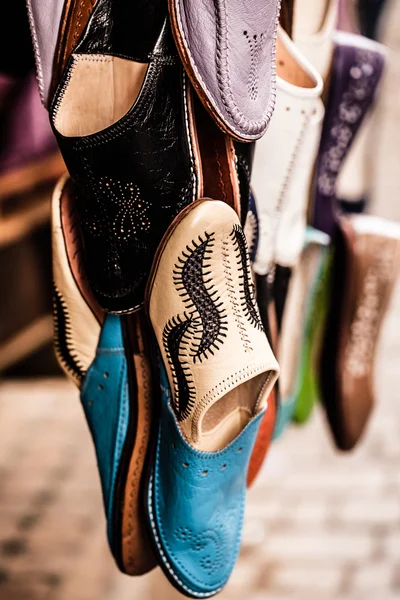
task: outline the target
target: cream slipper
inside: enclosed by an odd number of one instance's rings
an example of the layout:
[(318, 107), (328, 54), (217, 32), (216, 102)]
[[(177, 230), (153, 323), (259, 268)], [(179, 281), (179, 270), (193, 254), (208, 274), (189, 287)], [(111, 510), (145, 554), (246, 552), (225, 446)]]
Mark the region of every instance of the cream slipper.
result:
[(275, 263), (292, 268), (297, 262), (304, 243), (306, 227), (306, 215), (310, 188), (321, 131), (324, 108), (321, 98), (323, 83), (319, 74), (298, 50), (284, 31), (280, 28), (278, 32), (277, 57), (277, 92), (276, 109), (267, 134), (257, 144), (254, 161), (253, 186), (257, 203), (260, 225), (260, 235), (257, 255), (254, 267), (255, 272), (260, 275), (266, 275)]

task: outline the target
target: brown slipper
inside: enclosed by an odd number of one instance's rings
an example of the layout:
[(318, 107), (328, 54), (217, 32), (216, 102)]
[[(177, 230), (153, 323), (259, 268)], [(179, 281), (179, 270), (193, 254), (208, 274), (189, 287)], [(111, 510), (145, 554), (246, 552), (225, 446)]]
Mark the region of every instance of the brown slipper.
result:
[(334, 257), (331, 279), (330, 301), (320, 361), (321, 393), (329, 424), (337, 447), (342, 450), (350, 450), (356, 445), (364, 431), (375, 401), (373, 378), (375, 355), (380, 333), (400, 267), (400, 225), (368, 215), (353, 215), (340, 219), (338, 231), (334, 240)]

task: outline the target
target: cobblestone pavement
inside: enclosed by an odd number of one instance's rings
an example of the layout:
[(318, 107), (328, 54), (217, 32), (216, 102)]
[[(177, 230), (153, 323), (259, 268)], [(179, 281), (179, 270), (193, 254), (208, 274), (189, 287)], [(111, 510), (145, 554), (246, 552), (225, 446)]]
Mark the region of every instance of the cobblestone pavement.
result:
[[(400, 595), (400, 383), (397, 363), (400, 356), (400, 285), (385, 327), (379, 355), (376, 380), (378, 404), (367, 435), (357, 451), (348, 456), (335, 453), (320, 410), (305, 428), (293, 428), (274, 446), (258, 481), (249, 495), (243, 545), (240, 559), (228, 587), (219, 597), (224, 600), (393, 600)], [(75, 389), (63, 380), (42, 380), (28, 383), (4, 383), (0, 388), (0, 600), (175, 600), (180, 598), (158, 570), (145, 577), (130, 579), (118, 573), (108, 552), (105, 539), (105, 526), (93, 450)], [(398, 171), (399, 167), (400, 125), (399, 99), (400, 81), (400, 2), (394, 0), (392, 17), (388, 24), (387, 37), (398, 58), (393, 57), (381, 108), (380, 142), (385, 149), (375, 165), (378, 183), (374, 195), (376, 211), (400, 219)]]
[[(377, 388), (379, 402), (366, 438), (357, 451), (350, 455), (339, 455), (334, 450), (320, 411), (305, 428), (293, 428), (275, 445), (249, 498), (242, 553), (229, 585), (220, 597), (229, 600), (248, 598), (252, 600), (329, 600), (335, 598), (346, 600), (389, 600), (399, 597), (400, 586), (400, 407), (395, 357), (400, 356), (400, 339), (394, 333), (400, 331), (400, 285), (385, 330), (377, 367)], [(93, 450), (75, 389), (63, 380), (41, 380), (35, 383), (4, 383), (0, 389), (0, 600), (156, 600), (174, 600), (180, 597), (158, 571), (138, 579), (130, 579), (117, 573), (106, 546), (105, 527)]]

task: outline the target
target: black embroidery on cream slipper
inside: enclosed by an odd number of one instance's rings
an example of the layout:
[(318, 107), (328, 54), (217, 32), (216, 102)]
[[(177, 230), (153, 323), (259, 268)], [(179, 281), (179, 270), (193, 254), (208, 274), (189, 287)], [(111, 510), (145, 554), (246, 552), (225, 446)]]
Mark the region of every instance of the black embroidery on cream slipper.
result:
[(59, 359), (67, 371), (82, 381), (85, 375), (84, 367), (79, 362), (78, 356), (70, 349), (71, 339), (71, 325), (66, 303), (55, 285), (53, 283), (53, 312), (54, 334), (54, 345)]
[(214, 355), (214, 351), (218, 350), (226, 337), (227, 325), (226, 313), (222, 301), (218, 295), (218, 291), (212, 282), (209, 260), (213, 252), (214, 240), (214, 234), (209, 234), (205, 232), (203, 237), (199, 236), (186, 249), (179, 258), (174, 270), (174, 283), (189, 313), (196, 332), (193, 338), (190, 354), (194, 362), (209, 358), (209, 354)]
[(192, 359), (193, 363), (205, 360), (219, 349), (226, 336), (227, 326), (226, 312), (223, 308), (223, 303), (218, 296), (218, 291), (212, 283), (210, 264), (210, 260), (213, 250), (214, 234), (209, 234), (205, 232), (203, 237), (199, 236), (187, 247), (178, 258), (173, 271), (173, 279), (175, 286), (185, 305), (186, 310), (183, 316), (178, 315), (169, 320), (163, 331), (163, 342), (172, 374), (175, 394), (175, 410), (179, 421), (189, 417), (195, 398), (195, 391), (191, 375), (188, 359)]
[(191, 379), (191, 375), (186, 362), (181, 358), (181, 345), (185, 346), (188, 342), (183, 339), (185, 335), (192, 323), (191, 319), (185, 312), (183, 317), (177, 316), (169, 320), (163, 331), (163, 342), (173, 379), (175, 394), (174, 407), (177, 414), (178, 420), (182, 420), (188, 416), (195, 400), (195, 390)]
[(241, 227), (235, 224), (230, 235), (236, 248), (237, 265), (241, 268), (242, 273), (240, 276), (240, 287), (241, 303), (242, 309), (249, 322), (260, 331), (264, 331), (261, 319), (256, 302), (249, 257), (246, 239)]

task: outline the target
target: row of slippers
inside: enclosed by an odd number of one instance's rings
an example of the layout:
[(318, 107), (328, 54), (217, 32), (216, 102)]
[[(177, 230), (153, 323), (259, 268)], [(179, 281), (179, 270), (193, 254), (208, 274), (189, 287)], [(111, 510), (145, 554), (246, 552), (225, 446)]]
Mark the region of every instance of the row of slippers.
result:
[[(301, 252), (293, 251), (293, 262), (277, 262), (275, 277), (279, 279), (279, 268), (292, 271), (285, 288), (283, 316), (278, 324), (279, 287), (274, 297), (268, 270), (262, 273), (258, 232), (262, 231), (264, 215), (258, 216), (256, 203), (251, 199), (246, 228), (250, 257), (247, 252), (243, 231), (234, 210), (219, 201), (199, 200), (181, 212), (166, 232), (154, 260), (146, 295), (146, 311), (124, 316), (105, 314), (96, 301), (84, 276), (75, 206), (76, 193), (70, 180), (61, 181), (53, 198), (53, 232), (56, 342), (61, 364), (81, 390), (81, 399), (95, 443), (107, 516), (110, 546), (121, 569), (131, 574), (145, 573), (158, 561), (173, 584), (182, 592), (195, 597), (207, 597), (223, 589), (238, 555), (246, 485), (253, 483), (274, 434), (277, 438), (291, 420), (306, 422), (318, 397), (322, 398), (337, 446), (346, 450), (354, 445), (361, 435), (373, 401), (372, 378), (374, 353), (381, 323), (397, 274), (400, 257), (400, 227), (367, 215), (338, 216), (330, 210), (331, 202), (323, 200), (331, 216), (329, 234), (309, 225)], [(299, 186), (295, 186), (292, 203), (283, 205), (278, 224), (288, 221), (305, 228), (305, 208), (300, 202)], [(355, 45), (349, 37), (334, 50), (340, 66), (349, 72), (354, 66)], [(329, 102), (324, 124), (335, 121), (341, 102)], [(256, 162), (264, 159), (271, 130), (256, 149)], [(257, 274), (258, 307), (253, 294), (250, 259)], [(279, 369), (271, 348), (278, 354), (282, 372), (278, 389), (272, 390)], [(324, 161), (318, 159), (316, 182), (323, 178)], [(340, 76), (341, 95), (346, 94), (350, 80)], [(297, 237), (289, 228), (283, 238), (291, 241)], [(329, 144), (323, 134), (319, 157)], [(271, 346), (264, 335), (262, 322), (268, 326)], [(325, 125), (326, 136), (332, 134), (333, 125)], [(375, 59), (374, 49), (368, 48), (368, 56)], [(294, 220), (287, 214), (295, 205)], [(311, 162), (312, 152), (304, 157)]]
[[(300, 27), (295, 31), (296, 47), (287, 39), (285, 44), (297, 66), (297, 79), (303, 82), (303, 88), (290, 85), (277, 76), (277, 108), (268, 133), (257, 145), (252, 184), (257, 197), (249, 225), (254, 230), (250, 237), (255, 247), (255, 270), (260, 290), (266, 290), (259, 307), (268, 306), (268, 299), (274, 296), (278, 314), (265, 314), (263, 324), (273, 323), (279, 338), (279, 351), (274, 343), (281, 367), (279, 386), (280, 403), (275, 437), (279, 436), (290, 421), (303, 422), (308, 420), (317, 397), (323, 397), (329, 420), (337, 446), (342, 449), (351, 449), (361, 436), (373, 403), (373, 362), (380, 325), (397, 275), (398, 263), (397, 248), (398, 226), (367, 215), (344, 215), (336, 198), (338, 183), (346, 168), (346, 158), (357, 143), (357, 133), (366, 125), (368, 113), (373, 105), (385, 65), (386, 51), (381, 45), (357, 35), (335, 31), (338, 4), (330, 1), (323, 26), (316, 36), (303, 36)], [(321, 352), (321, 329), (327, 316), (330, 326)], [(279, 280), (272, 287), (265, 282), (271, 275)], [(274, 142), (279, 136), (280, 142), (279, 163)], [(325, 82), (325, 108), (320, 100)], [(359, 180), (358, 173), (353, 171), (350, 176)], [(267, 177), (273, 173), (280, 173), (278, 178)]]
[(80, 388), (82, 403), (95, 444), (108, 523), (108, 539), (120, 569), (131, 574), (142, 574), (156, 565), (148, 543), (150, 538), (159, 563), (171, 581), (180, 591), (194, 597), (207, 597), (219, 592), (228, 580), (239, 552), (248, 467), (261, 422), (275, 417), (275, 406), (269, 397), (280, 371), (263, 328), (254, 294), (249, 256), (243, 231), (235, 211), (223, 202), (206, 199), (196, 201), (178, 215), (166, 232), (156, 254), (146, 291), (146, 309), (127, 316), (107, 315), (96, 303), (82, 275), (74, 206), (74, 193), (70, 182), (63, 180), (56, 189), (53, 200), (53, 244), (56, 346), (61, 365)]
[[(53, 254), (56, 348), (62, 367), (80, 388), (82, 402), (95, 444), (104, 498), (110, 547), (121, 570), (130, 574), (146, 573), (158, 563), (179, 591), (193, 597), (209, 597), (219, 592), (227, 582), (239, 552), (246, 488), (255, 479), (273, 436), (277, 437), (291, 420), (306, 421), (318, 396), (322, 399), (338, 447), (352, 448), (362, 433), (373, 400), (371, 371), (379, 329), (397, 273), (400, 243), (399, 227), (365, 215), (340, 216), (335, 201), (335, 184), (346, 155), (372, 101), (385, 62), (382, 48), (358, 37), (334, 33), (336, 2), (329, 2), (328, 34), (317, 37), (321, 46), (307, 55), (307, 44), (294, 43), (278, 27), (276, 112), (255, 153), (253, 186), (256, 199), (247, 204), (251, 156), (231, 136), (246, 142), (261, 136), (271, 116), (271, 86), (258, 80), (256, 60), (265, 49), (261, 36), (235, 22), (236, 34), (252, 57), (252, 81), (246, 81), (247, 91), (263, 118), (242, 119), (250, 110), (248, 100), (233, 95), (243, 110), (231, 111), (227, 80), (203, 80), (214, 49), (193, 56), (187, 52), (202, 16), (193, 2), (170, 2), (171, 24), (180, 55), (195, 91), (224, 132), (222, 138), (196, 101), (174, 50), (169, 24), (158, 23), (162, 35), (147, 32), (149, 48), (135, 48), (151, 55), (149, 66), (123, 59), (134, 50), (120, 46), (124, 38), (104, 37), (115, 55), (111, 61), (96, 41), (106, 0), (99, 0), (80, 43), (68, 60), (50, 106), (52, 125), (74, 181), (62, 179), (53, 197)], [(111, 74), (116, 87), (111, 124), (107, 97), (97, 112), (92, 110), (97, 81), (105, 90)], [(267, 40), (274, 40), (278, 3), (272, 2), (264, 23)], [(312, 207), (307, 204), (315, 164), (315, 190)], [(322, 94), (329, 70), (330, 76), (325, 112)], [(132, 82), (127, 98), (117, 82)], [(184, 25), (178, 18), (192, 7), (194, 11)], [(228, 104), (216, 100), (221, 85)], [(219, 57), (224, 65), (233, 55), (224, 56), (223, 45)], [(280, 370), (274, 354), (278, 356), (282, 374), (279, 385), (274, 387)], [(248, 215), (244, 231), (238, 214)], [(211, 166), (219, 164), (218, 179)], [(264, 51), (273, 55), (273, 43)], [(126, 172), (135, 176), (127, 183)]]

